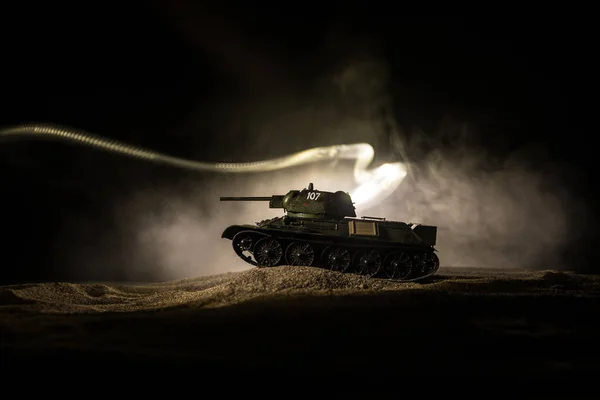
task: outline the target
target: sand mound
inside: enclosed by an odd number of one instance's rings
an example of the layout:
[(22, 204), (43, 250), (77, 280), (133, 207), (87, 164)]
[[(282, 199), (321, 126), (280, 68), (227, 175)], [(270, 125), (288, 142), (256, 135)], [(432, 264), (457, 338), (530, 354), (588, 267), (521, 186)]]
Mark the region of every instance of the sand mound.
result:
[(391, 291), (419, 290), (482, 295), (510, 293), (549, 293), (554, 294), (584, 292), (588, 295), (600, 295), (600, 279), (551, 271), (524, 272), (512, 273), (504, 271), (468, 272), (461, 273), (460, 269), (444, 269), (432, 280), (421, 282), (396, 282), (306, 267), (283, 266), (274, 268), (256, 268), (241, 272), (154, 284), (133, 285), (83, 284), (58, 282), (0, 287), (0, 310), (7, 311), (62, 313), (129, 312), (140, 310), (153, 310), (174, 307), (221, 307), (270, 296), (288, 296), (299, 295), (324, 296)]
[(65, 313), (149, 310), (184, 305), (199, 307), (214, 307), (234, 304), (258, 297), (276, 293), (310, 292), (315, 294), (319, 292), (331, 293), (337, 291), (374, 290), (394, 289), (414, 286), (416, 283), (398, 283), (306, 267), (283, 267), (260, 269), (253, 269), (239, 273), (232, 273), (194, 279), (155, 284), (135, 285), (79, 284), (62, 282), (7, 286), (0, 288), (0, 307), (6, 309), (12, 307), (38, 312)]

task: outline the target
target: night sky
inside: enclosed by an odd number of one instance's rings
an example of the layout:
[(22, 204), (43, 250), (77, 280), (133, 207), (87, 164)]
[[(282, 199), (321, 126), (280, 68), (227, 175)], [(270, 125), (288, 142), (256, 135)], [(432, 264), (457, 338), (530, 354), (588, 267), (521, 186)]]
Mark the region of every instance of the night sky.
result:
[[(248, 126), (254, 115), (274, 116), (295, 104), (317, 108), (335, 101), (336, 97), (316, 98), (314, 84), (351, 59), (375, 57), (388, 63), (390, 77), (386, 87), (393, 99), (393, 116), (408, 136), (419, 129), (432, 135), (442, 125), (467, 121), (476, 125), (476, 134), (469, 139), (499, 158), (529, 143), (542, 143), (554, 160), (575, 169), (577, 178), (564, 183), (577, 197), (588, 198), (594, 157), (588, 138), (594, 133), (584, 127), (583, 87), (588, 84), (589, 58), (586, 48), (589, 29), (584, 21), (542, 17), (509, 18), (491, 12), (481, 16), (418, 16), (402, 14), (396, 5), (348, 6), (341, 2), (324, 5), (223, 1), (196, 7), (180, 1), (154, 1), (135, 8), (85, 5), (3, 14), (3, 104), (1, 126), (32, 122), (51, 122), (85, 130), (177, 156), (208, 161), (252, 161), (337, 142), (340, 137), (324, 137), (308, 130), (300, 135), (294, 128), (258, 138)], [(5, 282), (90, 278), (75, 272), (66, 262), (70, 246), (92, 246), (98, 235), (111, 231), (115, 222), (110, 217), (115, 200), (139, 188), (158, 187), (208, 178), (56, 142), (28, 141), (0, 144), (0, 162), (4, 227), (2, 276)], [(88, 236), (73, 244), (59, 237), (65, 222), (84, 217), (92, 227)], [(127, 278), (112, 270), (91, 278), (116, 280)], [(372, 142), (378, 154), (387, 154), (384, 144)], [(442, 145), (452, 148), (453, 140), (446, 138)], [(245, 105), (255, 104), (260, 113)]]

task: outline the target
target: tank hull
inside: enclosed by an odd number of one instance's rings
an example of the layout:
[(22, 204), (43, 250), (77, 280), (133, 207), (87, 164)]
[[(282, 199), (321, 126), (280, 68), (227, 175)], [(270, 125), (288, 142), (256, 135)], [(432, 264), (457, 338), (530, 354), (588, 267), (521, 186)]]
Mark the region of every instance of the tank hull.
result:
[(223, 231), (222, 238), (231, 240), (234, 251), (243, 260), (249, 264), (259, 267), (269, 267), (283, 265), (301, 265), (327, 269), (335, 271), (403, 281), (413, 281), (434, 275), (440, 266), (435, 247), (437, 228), (433, 226), (418, 225), (395, 221), (386, 221), (382, 219), (348, 218), (336, 221), (297, 219), (286, 217), (279, 217), (259, 222), (255, 225), (231, 225)]

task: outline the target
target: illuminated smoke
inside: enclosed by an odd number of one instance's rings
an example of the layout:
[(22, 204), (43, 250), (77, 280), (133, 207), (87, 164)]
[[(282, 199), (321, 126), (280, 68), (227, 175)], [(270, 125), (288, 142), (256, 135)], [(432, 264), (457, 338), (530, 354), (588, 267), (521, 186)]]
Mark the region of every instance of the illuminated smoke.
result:
[[(425, 135), (430, 147), (423, 149), (420, 145), (423, 138), (417, 133), (409, 134), (410, 142), (397, 131), (391, 142), (403, 147), (394, 151), (414, 156), (410, 160), (411, 174), (391, 196), (378, 203), (379, 198), (357, 209), (358, 214), (438, 226), (438, 248), (442, 266), (468, 266), (510, 268), (563, 268), (561, 254), (576, 237), (578, 220), (586, 211), (561, 183), (569, 179), (569, 171), (562, 165), (553, 164), (550, 157), (543, 158), (544, 148), (523, 148), (503, 158), (494, 158), (483, 149), (453, 137), (448, 146), (435, 143), (448, 142), (444, 134), (432, 132)], [(180, 192), (168, 189), (138, 193), (119, 214), (131, 233), (131, 244), (139, 270), (152, 271), (155, 279), (172, 279), (240, 270), (250, 267), (233, 253), (230, 241), (220, 238), (220, 234), (228, 225), (252, 223), (282, 214), (282, 210), (269, 209), (267, 203), (219, 203), (218, 196), (267, 196), (304, 188), (312, 181), (317, 189), (332, 191), (340, 190), (351, 191), (355, 186), (352, 161), (332, 161), (296, 167), (274, 172), (240, 175), (218, 174), (198, 184), (190, 182), (194, 190)], [(361, 97), (354, 92), (352, 99), (354, 113), (332, 101), (329, 109), (320, 108), (319, 115), (328, 115), (329, 119), (316, 120), (312, 109), (291, 107), (287, 113), (278, 112), (272, 119), (281, 123), (270, 128), (253, 132), (266, 154), (281, 156), (275, 149), (283, 142), (278, 136), (283, 127), (311, 133), (302, 136), (301, 143), (315, 145), (331, 145), (333, 136), (338, 144), (353, 140), (377, 141), (383, 133), (377, 130), (378, 124), (366, 110), (373, 98), (369, 96)], [(365, 187), (365, 196), (376, 194)], [(255, 114), (250, 120), (261, 126)], [(303, 125), (312, 120), (311, 130)], [(572, 210), (579, 210), (581, 215), (572, 215)], [(269, 120), (269, 114), (263, 114), (264, 122)], [(320, 102), (327, 105), (321, 92)], [(347, 83), (343, 90), (349, 95)], [(474, 136), (484, 133), (475, 131)]]
[[(575, 172), (553, 161), (541, 146), (524, 147), (506, 157), (494, 158), (483, 149), (477, 149), (458, 140), (453, 142), (453, 146), (423, 151), (414, 142), (406, 143), (408, 151), (422, 156), (410, 166), (412, 173), (393, 194), (381, 203), (371, 202), (369, 207), (357, 207), (357, 214), (438, 226), (438, 248), (442, 266), (468, 266), (506, 268), (565, 268), (560, 253), (574, 243), (579, 233), (578, 225), (586, 213), (585, 205), (578, 202), (565, 185)], [(128, 278), (170, 280), (242, 270), (251, 268), (233, 253), (230, 241), (219, 237), (227, 226), (235, 224), (252, 224), (263, 219), (282, 215), (282, 209), (268, 209), (268, 202), (219, 202), (219, 196), (269, 196), (307, 187), (312, 181), (317, 189), (332, 191), (340, 190), (351, 191), (355, 186), (352, 160), (335, 160), (272, 172), (243, 175), (218, 174), (199, 182), (191, 178), (188, 187), (159, 187), (138, 192), (116, 203), (115, 216), (119, 224), (119, 232), (94, 246), (86, 256), (79, 253), (78, 261), (85, 260), (89, 268), (122, 268)]]
[[(352, 193), (359, 212), (370, 205), (379, 203), (394, 191), (406, 176), (403, 160), (391, 160), (368, 172), (354, 170), (354, 160), (331, 159), (272, 172), (238, 175), (216, 174), (196, 187), (191, 193), (179, 194), (175, 191), (158, 190), (154, 193), (143, 192), (130, 199), (130, 205), (122, 209), (123, 220), (135, 227), (135, 242), (132, 246), (141, 256), (140, 264), (153, 263), (157, 279), (172, 279), (246, 269), (250, 267), (234, 254), (230, 241), (220, 238), (221, 233), (227, 226), (235, 224), (252, 224), (258, 221), (283, 214), (283, 210), (269, 209), (267, 203), (219, 202), (219, 196), (269, 196), (307, 187), (309, 182), (314, 183), (316, 189), (331, 191), (344, 190)], [(229, 115), (236, 115), (235, 120), (219, 120), (218, 129), (224, 134), (215, 139), (236, 143), (231, 137), (248, 136), (254, 138), (242, 147), (218, 142), (214, 148), (227, 148), (229, 153), (225, 159), (229, 162), (252, 160), (259, 161), (316, 146), (326, 146), (360, 142), (375, 143), (381, 139), (381, 124), (373, 109), (381, 104), (382, 88), (387, 78), (387, 66), (376, 58), (367, 58), (341, 65), (323, 80), (318, 80), (310, 93), (282, 99), (276, 93), (264, 93), (248, 102), (232, 105), (228, 102), (222, 105)], [(197, 117), (202, 124), (194, 128), (199, 131), (205, 129), (206, 115), (202, 113)], [(273, 98), (277, 99), (277, 107), (270, 107)], [(188, 130), (194, 127), (194, 121), (189, 121)]]
[[(239, 176), (225, 175), (197, 187), (190, 193), (164, 189), (140, 192), (120, 207), (117, 213), (124, 225), (128, 226), (133, 235), (129, 241), (132, 250), (137, 254), (136, 265), (129, 268), (152, 270), (154, 279), (178, 279), (247, 269), (251, 266), (245, 263), (234, 254), (230, 241), (219, 237), (226, 227), (235, 224), (253, 224), (261, 220), (283, 215), (283, 209), (269, 209), (268, 202), (219, 202), (219, 196), (268, 196), (286, 193), (290, 190), (306, 188), (309, 182), (314, 182), (315, 189), (330, 190), (348, 190), (355, 186), (352, 174), (352, 163), (348, 162), (333, 166), (323, 162), (308, 166), (301, 171), (288, 170)], [(324, 167), (327, 174), (318, 173)]]
[[(437, 248), (443, 265), (506, 268), (564, 268), (560, 254), (577, 238), (577, 222), (570, 210), (584, 210), (561, 184), (556, 167), (539, 159), (540, 165), (527, 165), (523, 158), (535, 156), (526, 149), (493, 166), (482, 152), (469, 153), (447, 150), (433, 152), (421, 165), (416, 167), (414, 183), (405, 182), (392, 197), (371, 208), (357, 208), (358, 215), (382, 216), (391, 219), (435, 225), (439, 227)], [(133, 247), (153, 254), (152, 259), (159, 266), (161, 278), (189, 277), (250, 268), (233, 253), (230, 241), (220, 238), (220, 234), (228, 225), (251, 223), (282, 214), (282, 210), (268, 208), (268, 204), (261, 202), (218, 202), (218, 196), (268, 196), (306, 187), (312, 181), (319, 190), (347, 190), (353, 186), (351, 164), (331, 166), (326, 164), (315, 164), (303, 172), (285, 170), (242, 177), (222, 177), (194, 193), (179, 198), (163, 192), (146, 198), (146, 203), (160, 204), (160, 196), (170, 200), (157, 214), (147, 212), (139, 199), (132, 199), (131, 207), (122, 211), (137, 216), (136, 231), (138, 243)]]
[(458, 140), (451, 146), (430, 150), (420, 162), (413, 165), (414, 179), (407, 180), (395, 194), (395, 198), (388, 199), (377, 210), (388, 217), (438, 226), (438, 248), (443, 265), (506, 268), (535, 268), (562, 269), (570, 266), (563, 252), (575, 245), (582, 232), (580, 227), (588, 210), (586, 204), (570, 191), (569, 183), (577, 177), (577, 172), (565, 165), (554, 161), (542, 145), (525, 146), (502, 158), (494, 157), (484, 149), (470, 146)]
[[(291, 85), (285, 87), (285, 93), (270, 87), (241, 99), (215, 99), (214, 107), (199, 111), (184, 123), (181, 134), (192, 135), (190, 147), (215, 149), (214, 161), (233, 162), (264, 160), (313, 147), (362, 142), (372, 143), (380, 153), (387, 150), (390, 161), (408, 162), (409, 174), (392, 195), (377, 205), (378, 197), (357, 210), (358, 215), (382, 216), (391, 219), (439, 226), (437, 247), (443, 266), (464, 265), (505, 268), (522, 267), (561, 268), (560, 253), (576, 239), (577, 225), (585, 210), (561, 183), (571, 179), (568, 171), (526, 148), (500, 159), (493, 159), (485, 150), (454, 139), (443, 145), (445, 135), (427, 131), (425, 136), (430, 145), (425, 150), (418, 144), (423, 137), (413, 132), (405, 137), (390, 115), (382, 116), (375, 110), (392, 106), (386, 87), (389, 77), (386, 64), (375, 55), (361, 53), (344, 58), (327, 74), (318, 78), (312, 86), (303, 81), (301, 90)], [(267, 196), (304, 188), (312, 181), (318, 190), (354, 190), (353, 161), (322, 162), (273, 172), (244, 175), (216, 174), (188, 180), (189, 187), (163, 187), (126, 194), (115, 202), (115, 219), (119, 222), (113, 236), (98, 242), (87, 252), (79, 251), (75, 256), (77, 264), (86, 259), (88, 269), (115, 266), (134, 279), (178, 279), (250, 268), (232, 252), (230, 241), (220, 238), (221, 232), (230, 224), (249, 224), (282, 214), (282, 210), (269, 209), (267, 203), (219, 203), (218, 196)], [(374, 197), (366, 185), (355, 196)], [(203, 132), (211, 129), (219, 134), (208, 140)], [(572, 215), (572, 210), (580, 210), (580, 215)]]

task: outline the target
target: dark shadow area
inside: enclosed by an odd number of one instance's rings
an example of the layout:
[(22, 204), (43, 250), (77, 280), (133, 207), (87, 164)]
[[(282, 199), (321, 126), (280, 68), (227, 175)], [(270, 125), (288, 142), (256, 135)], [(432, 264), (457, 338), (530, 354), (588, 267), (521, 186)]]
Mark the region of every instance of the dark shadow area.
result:
[[(565, 374), (578, 376), (599, 372), (596, 316), (600, 301), (598, 280), (572, 274), (505, 272), (483, 274), (465, 269), (453, 279), (448, 275), (434, 282), (422, 284), (403, 284), (376, 289), (378, 282), (352, 277), (337, 289), (309, 283), (310, 279), (329, 279), (335, 283), (340, 274), (301, 269), (303, 280), (286, 282), (285, 274), (294, 272), (283, 267), (277, 271), (254, 271), (215, 279), (211, 285), (194, 289), (194, 280), (166, 285), (117, 286), (93, 285), (45, 286), (45, 291), (20, 293), (16, 299), (37, 293), (39, 307), (53, 307), (37, 313), (31, 303), (6, 297), (1, 308), (2, 366), (4, 370), (19, 371), (34, 365), (41, 372), (60, 360), (66, 365), (60, 372), (83, 368), (87, 371), (169, 370), (201, 371), (209, 375), (247, 372), (288, 376), (341, 377), (360, 375), (366, 370), (377, 371), (377, 376), (494, 377), (503, 376), (547, 379)], [(160, 296), (163, 290), (176, 290), (164, 296), (166, 303), (158, 308), (127, 312), (127, 307), (135, 308), (134, 299), (136, 293), (150, 299)], [(66, 301), (77, 298), (81, 308), (69, 312)], [(106, 306), (123, 301), (123, 312), (111, 312)], [(14, 290), (32, 289), (30, 285), (21, 285)], [(193, 296), (181, 302), (184, 295)]]
[[(532, 378), (548, 378), (566, 373), (583, 374), (598, 372), (596, 337), (599, 333), (593, 316), (600, 304), (597, 298), (562, 298), (554, 296), (465, 296), (459, 293), (387, 293), (329, 298), (301, 297), (261, 300), (214, 310), (175, 309), (162, 312), (84, 316), (46, 316), (44, 325), (52, 330), (42, 331), (36, 317), (21, 316), (20, 329), (3, 330), (2, 368), (15, 371), (34, 365), (42, 371), (61, 359), (71, 369), (123, 371), (129, 368), (155, 369), (165, 371), (182, 369), (202, 371), (211, 374), (248, 371), (288, 375), (331, 376), (355, 375), (364, 370), (378, 371), (378, 376), (411, 375), (470, 377), (479, 376), (528, 376)], [(41, 333), (47, 337), (42, 342), (36, 339)]]

